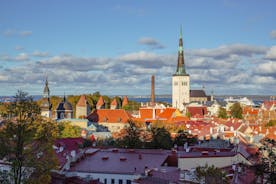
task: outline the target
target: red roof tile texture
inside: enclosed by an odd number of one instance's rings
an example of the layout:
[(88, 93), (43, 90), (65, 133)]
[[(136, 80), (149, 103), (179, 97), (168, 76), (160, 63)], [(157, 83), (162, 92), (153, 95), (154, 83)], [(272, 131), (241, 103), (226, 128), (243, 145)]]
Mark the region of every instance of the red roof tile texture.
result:
[(207, 111), (207, 107), (203, 106), (198, 107), (194, 107), (190, 106), (192, 107), (187, 107), (187, 110), (191, 115), (193, 117), (197, 115), (197, 116), (199, 115), (201, 117), (207, 114), (208, 113)]
[(101, 107), (105, 104), (104, 100), (102, 96), (101, 95), (96, 105), (97, 109), (99, 107)]
[(128, 99), (127, 96), (124, 96), (122, 104), (122, 107), (126, 106), (127, 104), (128, 106), (129, 101), (128, 103)]
[(87, 119), (93, 122), (100, 122), (119, 123), (127, 123), (128, 120), (133, 118), (129, 113), (122, 109), (98, 109), (92, 112), (88, 115)]
[(86, 107), (87, 103), (86, 96), (85, 95), (81, 95), (81, 96), (76, 106), (82, 107)]

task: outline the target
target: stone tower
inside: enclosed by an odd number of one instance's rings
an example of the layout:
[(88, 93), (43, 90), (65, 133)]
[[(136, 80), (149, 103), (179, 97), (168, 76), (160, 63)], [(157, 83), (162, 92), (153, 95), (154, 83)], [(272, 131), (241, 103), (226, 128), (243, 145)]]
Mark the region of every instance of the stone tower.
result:
[(90, 111), (90, 106), (87, 100), (85, 95), (81, 95), (81, 96), (77, 104), (76, 105), (76, 118), (80, 118), (81, 119), (85, 118), (89, 115)]
[(43, 92), (43, 97), (41, 107), (40, 105), (41, 111), (41, 115), (48, 118), (52, 118), (52, 105), (50, 101), (50, 91), (48, 85), (48, 80), (46, 77), (45, 86)]
[(178, 59), (176, 72), (172, 77), (172, 106), (182, 111), (183, 109), (184, 111), (184, 105), (190, 103), (190, 78), (189, 74), (187, 74), (185, 70), (184, 55), (183, 47), (182, 32), (182, 28), (180, 31), (179, 45), (178, 52)]

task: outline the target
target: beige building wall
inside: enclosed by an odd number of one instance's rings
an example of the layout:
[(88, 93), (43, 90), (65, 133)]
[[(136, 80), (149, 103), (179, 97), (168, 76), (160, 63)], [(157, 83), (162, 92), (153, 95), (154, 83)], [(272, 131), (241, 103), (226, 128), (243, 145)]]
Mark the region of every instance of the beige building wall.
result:
[(90, 108), (89, 110), (89, 106), (84, 107), (76, 106), (76, 118), (84, 117), (85, 115), (85, 117), (89, 114)]
[(123, 129), (125, 128), (126, 124), (127, 123), (117, 123), (103, 122), (99, 122), (100, 125), (105, 126), (106, 126), (111, 133), (115, 132), (119, 132)]
[(183, 109), (184, 111), (184, 107), (183, 103), (190, 103), (190, 76), (188, 75), (186, 76), (173, 76), (172, 79), (172, 105), (173, 107), (178, 109), (182, 111)]

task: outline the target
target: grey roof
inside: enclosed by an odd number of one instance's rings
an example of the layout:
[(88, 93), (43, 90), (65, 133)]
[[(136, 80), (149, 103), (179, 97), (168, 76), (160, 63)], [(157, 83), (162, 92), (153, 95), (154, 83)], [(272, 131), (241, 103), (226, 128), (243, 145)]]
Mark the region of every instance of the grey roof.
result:
[(190, 97), (207, 97), (204, 90), (190, 90)]

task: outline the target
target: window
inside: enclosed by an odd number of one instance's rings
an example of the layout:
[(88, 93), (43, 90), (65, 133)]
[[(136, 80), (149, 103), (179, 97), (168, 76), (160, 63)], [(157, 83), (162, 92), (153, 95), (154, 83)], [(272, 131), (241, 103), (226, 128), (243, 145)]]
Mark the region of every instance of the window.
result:
[(126, 182), (127, 184), (131, 184), (131, 180), (127, 180)]
[(187, 86), (187, 82), (182, 82), (182, 86)]
[(123, 180), (121, 179), (119, 179), (119, 184), (123, 184)]
[(115, 179), (111, 179), (111, 184), (115, 184)]
[(174, 85), (177, 86), (178, 84), (178, 82), (174, 82)]
[(107, 184), (107, 179), (104, 179), (104, 184)]

